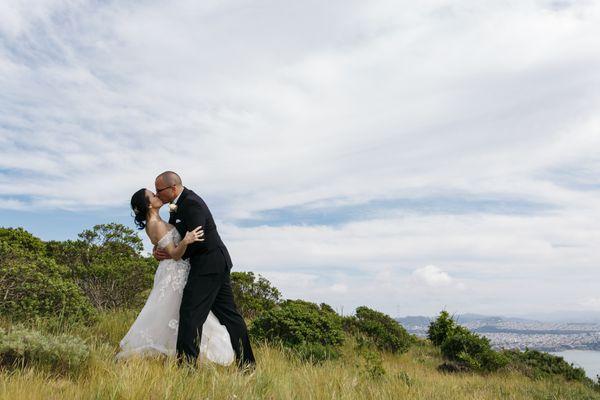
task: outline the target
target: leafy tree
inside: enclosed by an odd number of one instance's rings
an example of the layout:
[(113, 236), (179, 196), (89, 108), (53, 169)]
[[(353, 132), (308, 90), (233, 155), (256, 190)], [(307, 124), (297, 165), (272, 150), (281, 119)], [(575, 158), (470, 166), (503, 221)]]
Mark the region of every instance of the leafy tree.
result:
[(327, 358), (333, 358), (339, 355), (337, 349), (344, 341), (344, 334), (341, 324), (341, 319), (338, 315), (323, 309), (316, 304), (300, 300), (286, 300), (277, 307), (257, 316), (253, 321), (250, 328), (250, 335), (259, 340), (265, 340), (272, 343), (280, 343), (284, 346), (293, 350), (303, 358), (310, 358), (317, 361)]
[(79, 269), (75, 280), (95, 307), (102, 309), (124, 308), (139, 307), (146, 298), (140, 298), (139, 294), (149, 289), (152, 285), (155, 268), (155, 261), (148, 259), (133, 260), (129, 259), (117, 259), (115, 260), (103, 260), (99, 262), (93, 262), (89, 267)]
[(467, 369), (484, 372), (497, 370), (508, 364), (508, 358), (502, 354), (493, 350), (487, 338), (476, 334), (461, 326), (456, 324), (453, 318), (444, 310), (440, 314), (437, 319), (431, 322), (428, 331), (428, 336), (434, 345), (440, 346), (442, 354), (445, 358), (458, 364), (453, 369), (458, 371)]
[(27, 231), (20, 227), (16, 228), (6, 228), (0, 227), (0, 243), (4, 243), (6, 245), (13, 251), (19, 251), (23, 256), (28, 255), (32, 257), (35, 257), (44, 253), (44, 242)]
[(456, 325), (454, 320), (447, 311), (443, 310), (438, 317), (438, 318), (432, 321), (431, 322), (428, 329), (428, 337), (434, 345), (439, 346), (443, 343), (445, 339), (453, 334), (456, 329)]
[(399, 323), (386, 314), (371, 309), (363, 306), (356, 309), (356, 316), (353, 316), (344, 318), (344, 327), (346, 331), (358, 337), (361, 342), (365, 341), (382, 351), (388, 351), (394, 353), (405, 353), (414, 341), (413, 336), (408, 333)]
[(143, 242), (134, 230), (118, 223), (105, 224), (95, 225), (91, 230), (85, 230), (78, 235), (81, 240), (91, 249), (98, 250), (96, 256), (108, 255), (110, 258), (121, 257), (127, 257), (138, 256), (143, 250)]
[[(56, 241), (44, 242), (22, 229), (0, 229), (0, 256), (4, 262), (15, 258), (20, 260), (9, 269), (14, 273), (18, 265), (39, 265), (39, 260), (53, 260), (54, 264), (53, 271), (60, 272), (60, 279), (65, 280), (68, 285), (76, 285), (94, 307), (104, 309), (138, 307), (143, 300), (139, 295), (151, 287), (157, 263), (153, 258), (141, 256), (142, 241), (133, 230), (122, 225), (113, 223), (98, 225), (81, 233), (78, 240)], [(51, 272), (37, 269), (42, 275), (35, 275), (40, 282)], [(46, 292), (46, 296), (53, 297)]]
[(59, 264), (65, 266), (69, 273), (69, 277), (76, 280), (81, 270), (90, 267), (92, 260), (89, 247), (86, 243), (81, 240), (67, 240), (65, 241), (49, 241), (45, 243), (45, 249), (46, 255), (54, 260)]
[(46, 252), (58, 262), (70, 268), (73, 279), (96, 308), (105, 309), (139, 307), (142, 300), (138, 294), (152, 287), (153, 277), (157, 263), (152, 257), (143, 257), (140, 253), (143, 248), (142, 240), (138, 237), (135, 231), (120, 224), (112, 223), (95, 226), (79, 234), (79, 241), (50, 242), (46, 244)]
[(246, 318), (253, 319), (260, 314), (275, 307), (280, 301), (281, 294), (278, 289), (273, 286), (267, 279), (261, 276), (255, 277), (254, 272), (232, 272), (231, 275), (232, 288), (237, 306), (241, 314)]
[(321, 310), (322, 310), (325, 312), (334, 313), (332, 314), (337, 314), (335, 310), (329, 304), (325, 303), (321, 303), (320, 306)]
[(587, 378), (584, 370), (565, 361), (563, 357), (552, 355), (548, 353), (530, 349), (523, 351), (515, 349), (503, 350), (502, 353), (509, 358), (512, 367), (520, 371), (524, 374), (534, 379), (547, 378), (553, 376), (561, 376), (568, 380), (580, 381), (586, 383), (593, 383), (592, 379)]
[[(81, 290), (69, 277), (69, 270), (41, 254), (41, 247), (35, 238), (21, 231), (10, 232), (6, 229), (0, 229), (0, 299), (0, 314), (10, 319), (23, 321), (38, 317), (54, 317), (61, 316), (67, 320), (77, 320), (88, 321), (93, 317), (94, 311), (89, 302)], [(17, 240), (20, 238), (24, 239), (22, 243)], [(32, 242), (35, 247), (31, 247)]]
[(508, 358), (491, 348), (488, 338), (473, 333), (463, 327), (459, 326), (452, 335), (448, 336), (441, 345), (441, 349), (442, 355), (449, 359), (460, 363), (475, 371), (485, 371), (489, 372), (498, 370), (508, 364)]

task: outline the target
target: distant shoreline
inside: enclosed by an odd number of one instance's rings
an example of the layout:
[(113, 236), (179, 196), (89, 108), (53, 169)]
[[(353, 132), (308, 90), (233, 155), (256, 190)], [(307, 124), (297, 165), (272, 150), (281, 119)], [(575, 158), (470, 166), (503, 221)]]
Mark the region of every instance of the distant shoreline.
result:
[(586, 375), (591, 379), (596, 380), (596, 376), (600, 374), (600, 350), (589, 350), (574, 349), (557, 352), (547, 352), (557, 356), (563, 357), (566, 361), (582, 368), (586, 371)]
[[(476, 333), (488, 338), (495, 349), (518, 349), (523, 350), (527, 348), (547, 352), (557, 352), (571, 350), (600, 351), (600, 323), (576, 323), (570, 322), (554, 323), (503, 317), (479, 315), (471, 315), (465, 316), (459, 315), (455, 318), (459, 324)], [(431, 318), (422, 316), (415, 316), (397, 319), (409, 332), (421, 337), (426, 337)]]

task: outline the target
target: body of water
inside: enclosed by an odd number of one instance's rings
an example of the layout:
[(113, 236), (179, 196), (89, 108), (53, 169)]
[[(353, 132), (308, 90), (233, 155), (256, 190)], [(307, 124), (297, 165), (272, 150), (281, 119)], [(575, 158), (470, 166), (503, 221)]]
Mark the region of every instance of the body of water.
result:
[(586, 372), (587, 376), (595, 380), (597, 375), (600, 375), (600, 351), (584, 350), (566, 350), (559, 352), (551, 352), (551, 354), (563, 357), (567, 362), (572, 363), (576, 366), (583, 368)]

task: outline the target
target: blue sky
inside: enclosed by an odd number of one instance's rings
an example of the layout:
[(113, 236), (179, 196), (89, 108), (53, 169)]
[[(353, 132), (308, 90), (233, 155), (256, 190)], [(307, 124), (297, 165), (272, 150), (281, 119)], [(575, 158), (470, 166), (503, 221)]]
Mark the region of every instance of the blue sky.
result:
[(500, 313), (514, 315), (555, 310), (600, 311), (600, 229), (599, 225), (600, 163), (600, 5), (586, 1), (513, 1), (497, 2), (301, 1), (146, 1), (132, 2), (69, 0), (7, 1), (0, 3), (0, 226), (22, 226), (44, 239), (67, 239), (98, 223), (119, 222), (133, 227), (128, 204), (132, 193), (142, 186), (152, 188), (155, 176), (166, 169), (178, 171), (185, 182), (208, 202), (238, 269), (258, 271), (282, 289), (285, 297), (324, 301), (347, 312), (362, 304), (396, 315), (433, 314), (444, 308), (454, 312)]

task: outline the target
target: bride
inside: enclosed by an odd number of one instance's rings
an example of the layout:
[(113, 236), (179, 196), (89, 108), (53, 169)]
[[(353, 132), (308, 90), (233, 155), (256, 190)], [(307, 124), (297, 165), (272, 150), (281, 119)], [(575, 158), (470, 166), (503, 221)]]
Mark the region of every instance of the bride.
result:
[[(154, 277), (154, 284), (144, 306), (126, 335), (120, 342), (120, 351), (116, 356), (118, 360), (136, 355), (144, 356), (162, 354), (169, 356), (175, 356), (180, 305), (190, 266), (189, 262), (181, 258), (189, 244), (198, 241), (204, 241), (201, 226), (187, 233), (182, 240), (176, 228), (160, 219), (159, 210), (163, 203), (154, 193), (146, 189), (141, 189), (132, 196), (131, 205), (135, 215), (135, 222), (139, 229), (145, 229), (152, 243), (169, 253), (173, 258), (160, 261)], [(203, 326), (200, 347), (200, 360), (207, 359), (218, 364), (229, 365), (234, 359), (234, 353), (227, 330), (211, 311)]]

